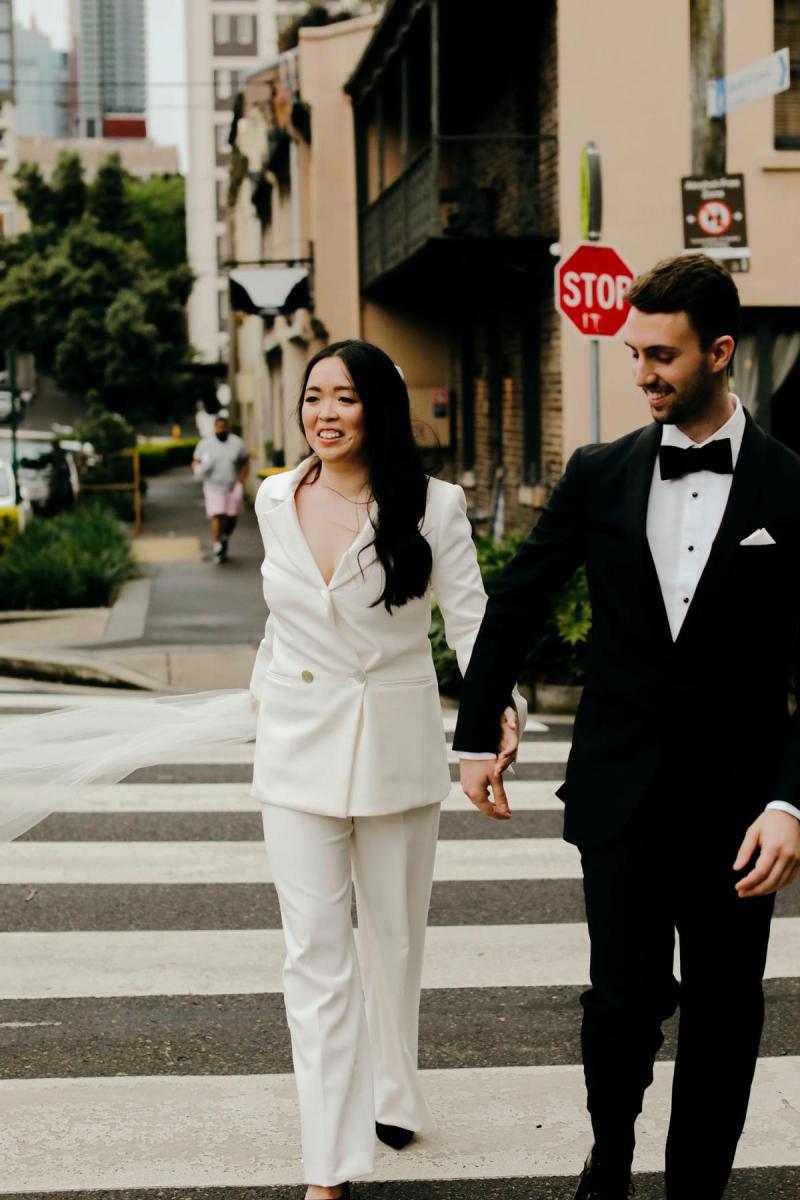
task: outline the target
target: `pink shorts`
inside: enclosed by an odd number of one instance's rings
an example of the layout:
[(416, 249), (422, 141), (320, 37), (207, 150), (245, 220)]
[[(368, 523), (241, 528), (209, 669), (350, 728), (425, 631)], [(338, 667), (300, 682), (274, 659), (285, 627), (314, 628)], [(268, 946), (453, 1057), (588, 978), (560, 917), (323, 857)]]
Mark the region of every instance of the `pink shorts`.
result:
[(204, 494), (206, 513), (209, 518), (217, 516), (237, 517), (243, 509), (243, 490), (241, 482), (237, 482), (229, 492), (204, 488)]

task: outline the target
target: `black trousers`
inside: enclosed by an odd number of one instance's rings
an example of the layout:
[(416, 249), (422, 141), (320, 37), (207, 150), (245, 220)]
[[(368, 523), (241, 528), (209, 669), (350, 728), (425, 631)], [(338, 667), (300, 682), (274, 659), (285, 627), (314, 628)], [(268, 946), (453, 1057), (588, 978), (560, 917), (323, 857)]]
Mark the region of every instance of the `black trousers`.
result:
[[(740, 899), (734, 889), (733, 862), (748, 822), (726, 815), (724, 799), (680, 800), (675, 793), (646, 806), (619, 840), (598, 848), (581, 848), (587, 916), (591, 943), (591, 988), (581, 998), (583, 1009), (582, 1046), (589, 1109), (595, 1137), (596, 1160), (612, 1179), (627, 1174), (633, 1155), (635, 1121), (652, 1078), (654, 1059), (662, 1043), (661, 1023), (681, 1007), (666, 1158), (666, 1183), (668, 1200), (718, 1200), (723, 1195), (745, 1119), (763, 1023), (763, 978), (774, 897)], [(680, 985), (672, 974), (676, 930), (680, 949)]]

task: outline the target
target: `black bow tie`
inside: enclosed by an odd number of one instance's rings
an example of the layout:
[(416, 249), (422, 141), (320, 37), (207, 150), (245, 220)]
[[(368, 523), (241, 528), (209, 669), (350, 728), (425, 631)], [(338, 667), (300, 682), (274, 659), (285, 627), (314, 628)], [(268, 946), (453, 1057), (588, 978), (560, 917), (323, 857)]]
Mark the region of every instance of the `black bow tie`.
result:
[(659, 460), (661, 479), (666, 480), (680, 478), (692, 472), (706, 470), (721, 474), (733, 474), (733, 464), (730, 438), (714, 440), (703, 447), (684, 449), (672, 446), (662, 446), (659, 451)]

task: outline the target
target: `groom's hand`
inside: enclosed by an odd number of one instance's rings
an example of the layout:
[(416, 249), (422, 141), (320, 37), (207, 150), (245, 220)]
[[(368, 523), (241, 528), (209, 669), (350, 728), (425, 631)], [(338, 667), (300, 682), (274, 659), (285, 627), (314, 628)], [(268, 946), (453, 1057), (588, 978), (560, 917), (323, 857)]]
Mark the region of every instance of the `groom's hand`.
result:
[(508, 819), (511, 815), (503, 783), (502, 771), (497, 760), (477, 760), (461, 759), (460, 764), (460, 774), (462, 789), (474, 805), (486, 815), (498, 819)]
[(741, 898), (745, 898), (770, 894), (787, 886), (793, 881), (800, 868), (800, 821), (792, 815), (779, 809), (768, 809), (760, 815), (747, 831), (733, 866), (736, 871), (742, 871), (758, 852), (758, 857), (750, 872), (737, 882), (736, 891)]

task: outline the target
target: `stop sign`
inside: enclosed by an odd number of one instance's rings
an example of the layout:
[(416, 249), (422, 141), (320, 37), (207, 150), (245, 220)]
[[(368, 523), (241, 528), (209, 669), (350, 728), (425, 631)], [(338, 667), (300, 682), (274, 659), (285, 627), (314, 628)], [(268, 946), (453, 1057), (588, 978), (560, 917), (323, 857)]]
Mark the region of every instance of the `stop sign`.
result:
[(625, 298), (634, 276), (633, 272), (615, 248), (608, 245), (587, 242), (580, 244), (568, 255), (560, 261), (556, 269), (556, 307), (560, 313), (571, 321), (582, 335), (592, 338), (615, 337), (625, 322), (630, 306)]

